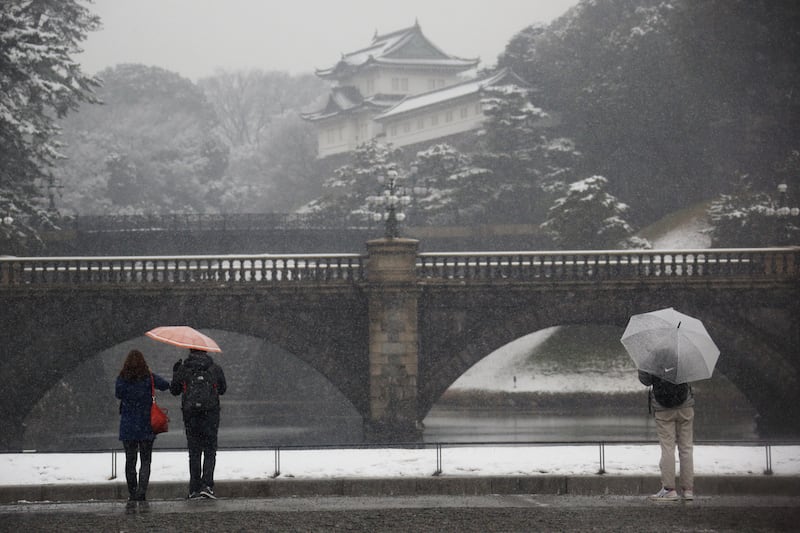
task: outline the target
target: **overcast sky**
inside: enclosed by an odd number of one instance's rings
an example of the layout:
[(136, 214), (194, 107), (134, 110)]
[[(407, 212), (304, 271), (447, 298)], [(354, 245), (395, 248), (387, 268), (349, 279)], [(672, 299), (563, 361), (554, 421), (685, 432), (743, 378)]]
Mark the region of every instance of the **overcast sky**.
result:
[(384, 33), (410, 26), (418, 20), (426, 36), (447, 53), (468, 58), (480, 57), (482, 66), (493, 65), (509, 39), (517, 32), (533, 22), (548, 22), (562, 14), (579, 0), (218, 0), (94, 0), (89, 9), (101, 17), (104, 28), (90, 34), (77, 58), (87, 73), (94, 74), (106, 67), (122, 63), (141, 63), (175, 71), (194, 80), (212, 74), (218, 69), (235, 70), (244, 69), (279, 70), (299, 73), (332, 66), (341, 55), (368, 45), (375, 31)]

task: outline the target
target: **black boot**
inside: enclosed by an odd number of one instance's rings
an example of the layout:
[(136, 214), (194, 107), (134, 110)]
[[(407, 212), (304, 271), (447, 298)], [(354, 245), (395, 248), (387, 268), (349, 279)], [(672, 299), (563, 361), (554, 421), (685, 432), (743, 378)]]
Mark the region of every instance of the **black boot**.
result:
[(129, 496), (126, 506), (126, 514), (130, 514), (135, 513), (136, 509), (137, 501), (137, 484), (135, 472), (134, 472), (133, 476), (129, 475), (126, 471), (126, 477), (127, 485)]
[(125, 474), (126, 476), (126, 481), (129, 494), (129, 500), (135, 500), (136, 495), (138, 486), (137, 481), (137, 473), (135, 469), (130, 466), (131, 465), (126, 464)]
[(138, 488), (136, 494), (136, 499), (141, 502), (146, 501), (146, 492), (149, 484), (150, 470), (150, 464), (143, 464), (141, 468), (139, 473)]

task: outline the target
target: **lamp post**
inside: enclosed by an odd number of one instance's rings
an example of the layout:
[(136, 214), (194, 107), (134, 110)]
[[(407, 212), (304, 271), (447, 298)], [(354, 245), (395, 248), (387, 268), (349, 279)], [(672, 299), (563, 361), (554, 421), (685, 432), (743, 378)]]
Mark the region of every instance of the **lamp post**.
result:
[(778, 221), (778, 228), (777, 226), (778, 235), (777, 240), (779, 245), (785, 245), (790, 244), (792, 229), (800, 219), (800, 206), (789, 207), (788, 186), (786, 183), (781, 183), (777, 186), (778, 192), (778, 197), (777, 208), (771, 208), (767, 210), (767, 216), (776, 217)]
[(383, 220), (385, 221), (385, 229), (384, 236), (388, 239), (398, 238), (399, 234), (398, 223), (405, 220), (406, 216), (402, 209), (411, 203), (411, 198), (408, 193), (411, 192), (402, 184), (406, 177), (401, 175), (396, 170), (390, 170), (384, 175), (378, 175), (378, 182), (383, 189), (380, 195), (367, 197), (368, 202), (383, 210), (383, 213), (378, 212), (374, 213), (373, 217), (376, 222)]

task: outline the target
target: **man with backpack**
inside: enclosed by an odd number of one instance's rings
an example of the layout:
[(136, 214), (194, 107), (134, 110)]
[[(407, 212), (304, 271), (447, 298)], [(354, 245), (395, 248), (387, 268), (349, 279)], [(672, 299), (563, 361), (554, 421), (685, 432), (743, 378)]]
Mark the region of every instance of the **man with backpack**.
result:
[(203, 498), (216, 498), (214, 491), (214, 472), (216, 459), (217, 439), (220, 417), (220, 405), (219, 396), (225, 393), (227, 388), (224, 374), (222, 370), (205, 351), (192, 349), (186, 361), (178, 360), (173, 367), (173, 377), (169, 390), (175, 396), (182, 395), (181, 404), (189, 457), (190, 484), (189, 489), (189, 499)]
[(652, 501), (665, 502), (677, 501), (679, 497), (676, 487), (675, 456), (675, 447), (677, 441), (680, 467), (680, 481), (683, 499), (694, 500), (693, 487), (693, 441), (694, 399), (689, 383), (675, 384), (639, 369), (638, 376), (641, 383), (652, 388), (648, 392), (648, 406), (654, 416), (661, 449), (660, 466), (662, 488), (659, 492), (649, 497)]

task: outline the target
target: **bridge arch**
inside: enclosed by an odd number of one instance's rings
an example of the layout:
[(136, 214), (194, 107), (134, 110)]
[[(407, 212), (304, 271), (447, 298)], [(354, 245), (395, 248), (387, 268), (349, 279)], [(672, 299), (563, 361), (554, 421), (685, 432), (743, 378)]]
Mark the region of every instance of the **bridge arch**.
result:
[[(206, 330), (226, 351), (221, 354), (212, 354), (225, 370), (229, 388), (223, 402), (224, 413), (220, 437), (222, 445), (304, 444), (320, 438), (327, 442), (361, 442), (363, 419), (335, 385), (300, 358), (263, 339), (221, 330)], [(119, 417), (114, 396), (114, 380), (128, 351), (135, 348), (143, 350), (152, 370), (169, 379), (174, 360), (186, 357), (186, 350), (160, 343), (141, 336), (88, 356), (36, 401), (25, 420), (23, 439), (24, 448), (45, 451), (63, 451), (67, 449), (106, 449), (118, 446), (117, 431)], [(181, 429), (180, 399), (165, 392), (158, 395), (159, 403), (170, 411), (173, 421), (173, 430), (159, 437), (160, 447), (181, 447), (186, 444)], [(54, 430), (61, 436), (53, 441)]]
[(368, 416), (369, 380), (366, 306), (361, 293), (354, 288), (318, 292), (309, 300), (305, 294), (289, 291), (284, 294), (258, 294), (252, 290), (199, 292), (161, 288), (156, 290), (116, 291), (111, 292), (62, 288), (5, 295), (0, 317), (8, 326), (1, 334), (3, 364), (0, 368), (0, 386), (6, 388), (0, 414), (11, 426), (0, 438), (0, 444), (10, 449), (19, 449), (24, 431), (24, 420), (39, 398), (82, 362), (104, 350), (140, 336), (157, 325), (190, 324), (198, 329), (217, 329), (265, 339), (299, 358), (330, 381), (364, 418)]
[[(631, 315), (670, 306), (703, 320), (722, 352), (717, 367), (747, 398), (759, 414), (758, 427), (775, 436), (792, 427), (793, 420), (798, 420), (797, 400), (800, 387), (800, 362), (792, 349), (791, 314), (797, 310), (797, 304), (785, 296), (773, 295), (769, 307), (752, 295), (731, 293), (709, 299), (707, 293), (694, 294), (683, 289), (615, 293), (614, 298), (598, 298), (595, 288), (575, 287), (571, 290), (521, 291), (511, 297), (488, 289), (481, 297), (464, 299), (443, 296), (432, 290), (424, 295), (421, 316), (423, 346), (421, 350), (420, 393), (418, 401), (418, 416), (423, 419), (443, 393), (474, 364), (501, 347), (532, 332), (555, 326), (592, 324), (614, 326), (623, 331)], [(789, 326), (784, 342), (768, 327), (779, 323)], [(786, 307), (776, 318), (774, 305), (779, 302)]]

